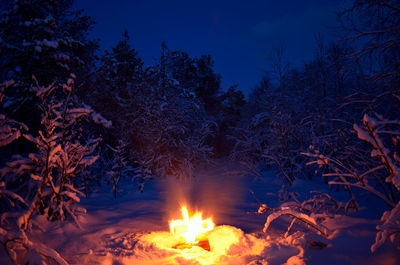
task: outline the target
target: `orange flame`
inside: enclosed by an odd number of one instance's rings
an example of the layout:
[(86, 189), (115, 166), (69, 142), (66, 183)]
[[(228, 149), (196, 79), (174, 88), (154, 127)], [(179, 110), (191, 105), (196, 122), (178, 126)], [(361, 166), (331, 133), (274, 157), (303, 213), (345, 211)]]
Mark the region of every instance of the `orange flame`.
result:
[(212, 230), (215, 225), (210, 217), (204, 220), (202, 218), (202, 213), (197, 212), (190, 217), (186, 206), (181, 207), (181, 211), (183, 219), (176, 219), (170, 221), (170, 233), (174, 234), (184, 238), (187, 243), (198, 243), (197, 239), (207, 232)]

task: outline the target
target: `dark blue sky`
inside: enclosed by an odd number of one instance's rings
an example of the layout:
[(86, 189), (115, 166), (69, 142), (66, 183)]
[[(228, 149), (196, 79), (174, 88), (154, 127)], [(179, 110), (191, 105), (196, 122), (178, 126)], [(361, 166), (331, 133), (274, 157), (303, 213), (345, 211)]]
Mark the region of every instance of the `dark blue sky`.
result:
[(97, 23), (92, 33), (92, 37), (101, 39), (100, 45), (102, 49), (107, 49), (115, 45), (120, 40), (123, 30), (128, 28), (131, 38), (131, 44), (139, 53), (147, 65), (153, 64), (155, 58), (159, 56), (161, 43), (164, 39), (171, 50), (179, 49), (187, 52), (192, 56), (198, 56), (209, 53), (215, 61), (215, 70), (222, 75), (222, 84), (225, 89), (231, 85), (236, 84), (245, 92), (258, 83), (264, 71), (269, 70), (270, 64), (269, 58), (272, 48), (283, 43), (286, 47), (288, 60), (294, 65), (298, 65), (312, 57), (315, 48), (314, 35), (320, 32), (326, 40), (334, 39), (328, 26), (333, 26), (336, 22), (335, 12), (341, 6), (342, 0), (307, 0), (303, 1), (293, 0), (229, 0), (204, 0), (200, 1), (180, 0), (165, 1), (147, 0), (75, 0), (75, 7), (84, 9), (86, 14), (92, 16)]

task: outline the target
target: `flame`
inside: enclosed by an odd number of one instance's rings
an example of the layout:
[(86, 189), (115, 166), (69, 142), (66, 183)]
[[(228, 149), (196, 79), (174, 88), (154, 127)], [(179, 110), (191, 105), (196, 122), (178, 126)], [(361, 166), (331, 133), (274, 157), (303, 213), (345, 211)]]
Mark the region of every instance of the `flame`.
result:
[(212, 230), (215, 225), (210, 217), (204, 220), (202, 218), (202, 213), (197, 212), (190, 217), (186, 206), (181, 207), (181, 212), (183, 219), (176, 219), (170, 221), (170, 232), (175, 235), (177, 235), (184, 238), (186, 243), (198, 243), (197, 239), (201, 237), (205, 233)]

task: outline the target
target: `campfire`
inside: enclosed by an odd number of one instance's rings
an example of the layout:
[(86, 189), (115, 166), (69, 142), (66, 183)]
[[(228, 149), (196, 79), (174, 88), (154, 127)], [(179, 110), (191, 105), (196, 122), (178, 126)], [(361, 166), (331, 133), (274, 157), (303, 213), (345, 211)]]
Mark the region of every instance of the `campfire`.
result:
[[(266, 241), (249, 234), (245, 234), (241, 229), (227, 225), (216, 225), (210, 216), (204, 218), (202, 213), (198, 211), (192, 212), (189, 207), (184, 206), (180, 208), (180, 216), (168, 221), (169, 227), (169, 231), (155, 231), (143, 234), (136, 243), (137, 251), (148, 253), (142, 257), (154, 255), (158, 258), (162, 259), (162, 263), (150, 263), (153, 264), (198, 264), (204, 265), (223, 264), (247, 264), (247, 259), (241, 257), (247, 255), (256, 257), (262, 252), (266, 245)], [(151, 264), (142, 262), (138, 259), (135, 264)]]
[(186, 206), (181, 206), (181, 212), (183, 219), (179, 219), (171, 220), (169, 224), (171, 233), (179, 237), (181, 241), (173, 248), (179, 249), (183, 249), (190, 248), (194, 246), (198, 246), (210, 252), (210, 245), (208, 240), (204, 234), (214, 229), (215, 225), (211, 218), (202, 219), (202, 212), (197, 212), (190, 216), (188, 210)]

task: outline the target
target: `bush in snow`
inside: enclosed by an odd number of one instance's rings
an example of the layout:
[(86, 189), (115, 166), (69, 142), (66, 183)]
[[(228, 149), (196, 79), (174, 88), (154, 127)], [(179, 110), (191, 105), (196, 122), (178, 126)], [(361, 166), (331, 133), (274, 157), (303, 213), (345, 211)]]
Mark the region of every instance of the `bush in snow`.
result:
[[(30, 229), (36, 224), (33, 219), (34, 215), (43, 215), (49, 220), (64, 220), (71, 217), (79, 227), (78, 215), (86, 210), (75, 205), (80, 201), (79, 195), (83, 196), (81, 176), (98, 158), (96, 151), (100, 138), (93, 138), (84, 134), (82, 124), (86, 120), (92, 120), (106, 124), (108, 123), (91, 109), (80, 102), (73, 93), (74, 80), (75, 76), (71, 75), (67, 83), (63, 85), (52, 84), (46, 87), (41, 87), (36, 81), (36, 86), (31, 87), (40, 101), (39, 109), (42, 114), (41, 127), (35, 135), (23, 133), (23, 137), (35, 145), (37, 151), (24, 156), (18, 154), (12, 156), (12, 160), (0, 169), (2, 195), (6, 195), (10, 206), (1, 214), (2, 240), (11, 259), (16, 263), (21, 262), (21, 255), (28, 259), (36, 259), (38, 257), (51, 258), (62, 264), (67, 264), (58, 253), (40, 244), (31, 242), (28, 237)], [(19, 202), (20, 207), (15, 207), (17, 205), (9, 199)], [(5, 203), (2, 197), (2, 206)], [(26, 262), (34, 262), (31, 260), (26, 260)]]
[(328, 172), (323, 174), (323, 176), (330, 178), (329, 185), (343, 185), (349, 192), (350, 196), (350, 200), (354, 207), (358, 207), (352, 192), (352, 187), (358, 188), (371, 193), (386, 202), (390, 209), (384, 212), (381, 218), (381, 224), (376, 227), (378, 231), (375, 242), (371, 247), (372, 253), (388, 239), (399, 244), (400, 240), (400, 160), (398, 156), (400, 123), (398, 120), (388, 120), (378, 114), (376, 119), (364, 114), (362, 127), (356, 124), (353, 127), (359, 139), (369, 144), (372, 149), (370, 153), (370, 157), (363, 158), (369, 161), (369, 165), (360, 167), (355, 163), (349, 163), (338, 158), (325, 156), (316, 150), (304, 154), (314, 159), (308, 165), (315, 164), (322, 168), (328, 168)]

